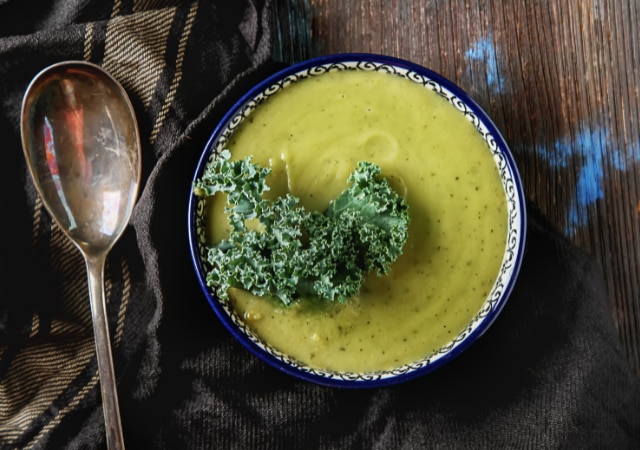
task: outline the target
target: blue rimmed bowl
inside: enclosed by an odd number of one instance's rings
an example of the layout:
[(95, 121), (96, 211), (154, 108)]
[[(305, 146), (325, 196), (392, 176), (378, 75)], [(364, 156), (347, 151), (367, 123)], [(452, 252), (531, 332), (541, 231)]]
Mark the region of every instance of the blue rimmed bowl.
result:
[(276, 96), (292, 85), (306, 79), (323, 76), (334, 71), (366, 71), (381, 72), (406, 79), (436, 93), (451, 107), (470, 122), (486, 145), (486, 149), (492, 156), (501, 180), (506, 208), (506, 242), (497, 276), (482, 305), (463, 329), (442, 346), (419, 359), (388, 370), (365, 372), (344, 372), (314, 368), (280, 351), (259, 337), (235, 311), (230, 302), (220, 299), (214, 288), (207, 285), (207, 274), (211, 269), (207, 257), (205, 200), (191, 191), (188, 210), (188, 225), (190, 248), (193, 264), (204, 295), (222, 323), (238, 340), (256, 356), (276, 368), (301, 379), (328, 386), (353, 388), (386, 386), (406, 381), (433, 371), (462, 353), (488, 329), (503, 308), (512, 290), (522, 262), (526, 231), (525, 197), (516, 165), (507, 144), (487, 114), (460, 88), (437, 73), (405, 60), (373, 54), (340, 54), (316, 58), (293, 65), (270, 76), (252, 88), (233, 106), (216, 126), (203, 151), (193, 177), (194, 181), (202, 177), (205, 170), (228, 145), (239, 126), (270, 97)]

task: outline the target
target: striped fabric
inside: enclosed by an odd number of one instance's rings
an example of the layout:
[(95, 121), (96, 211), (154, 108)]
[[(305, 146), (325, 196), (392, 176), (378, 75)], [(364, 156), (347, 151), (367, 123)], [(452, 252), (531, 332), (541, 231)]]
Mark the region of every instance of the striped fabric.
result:
[[(117, 0), (48, 5), (37, 12), (25, 2), (0, 2), (0, 75), (5, 83), (2, 94), (7, 110), (1, 122), (6, 149), (13, 153), (12, 193), (17, 194), (20, 185), (26, 186), (15, 203), (22, 202), (15, 216), (21, 231), (16, 255), (3, 251), (2, 287), (15, 286), (10, 296), (3, 295), (0, 314), (0, 447), (25, 449), (70, 447), (97, 448), (104, 443), (97, 368), (84, 260), (79, 252), (52, 221), (26, 175), (25, 163), (19, 161), (20, 143), (16, 132), (21, 96), (30, 78), (47, 65), (62, 60), (86, 60), (99, 64), (123, 84), (133, 101), (141, 128), (145, 184), (131, 225), (108, 259), (105, 274), (109, 319), (122, 407), (130, 404), (129, 398), (143, 399), (153, 387), (155, 377), (146, 375), (143, 384), (136, 384), (136, 377), (146, 372), (157, 373), (160, 355), (156, 334), (161, 321), (163, 295), (159, 291), (154, 257), (148, 234), (157, 166), (174, 152), (187, 152), (195, 169), (194, 157), (203, 147), (204, 139), (197, 140), (189, 134), (195, 124), (210, 117), (210, 111), (223, 97), (219, 96), (238, 76), (259, 66), (269, 54), (267, 14), (263, 1), (225, 1)], [(176, 204), (176, 217), (186, 218), (186, 195)], [(18, 268), (5, 270), (5, 261), (15, 258)], [(186, 248), (185, 235), (169, 237)]]

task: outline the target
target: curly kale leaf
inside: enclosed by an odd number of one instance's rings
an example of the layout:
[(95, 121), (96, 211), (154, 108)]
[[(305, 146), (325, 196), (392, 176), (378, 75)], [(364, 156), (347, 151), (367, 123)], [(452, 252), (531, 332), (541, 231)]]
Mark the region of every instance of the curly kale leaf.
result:
[(393, 191), (385, 178), (380, 177), (381, 170), (377, 165), (367, 162), (360, 162), (357, 168), (349, 179), (351, 183), (350, 187), (331, 203), (325, 214), (335, 223), (351, 224), (352, 231), (357, 233), (356, 241), (360, 259), (366, 271), (376, 270), (381, 274), (386, 274), (390, 269), (390, 265), (401, 254), (408, 235), (408, 209), (405, 200)]
[[(211, 269), (207, 276), (207, 284), (218, 289), (220, 297), (226, 298), (229, 287), (241, 288), (261, 297), (276, 297), (286, 306), (302, 297), (317, 297), (322, 299), (344, 301), (358, 294), (366, 273), (374, 271), (381, 275), (387, 274), (392, 264), (401, 253), (408, 236), (409, 217), (407, 203), (389, 185), (377, 165), (361, 161), (349, 178), (350, 186), (332, 202), (324, 213), (306, 210), (300, 206), (298, 198), (288, 195), (273, 201), (265, 199), (263, 195), (269, 188), (265, 180), (271, 169), (261, 167), (248, 157), (243, 160), (231, 161), (229, 152), (224, 150), (195, 183), (197, 195), (209, 196), (219, 192), (228, 194), (225, 209), (232, 229), (229, 237), (209, 248), (208, 259)], [(249, 219), (257, 219), (261, 225), (257, 229), (246, 226)]]

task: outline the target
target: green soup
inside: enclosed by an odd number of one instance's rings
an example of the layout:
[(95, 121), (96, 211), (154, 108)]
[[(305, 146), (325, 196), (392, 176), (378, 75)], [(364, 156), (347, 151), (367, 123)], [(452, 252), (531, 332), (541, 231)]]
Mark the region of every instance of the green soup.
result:
[[(448, 343), (465, 328), (477, 313), (491, 291), (501, 265), (505, 247), (507, 220), (505, 194), (492, 154), (474, 126), (448, 102), (430, 90), (404, 78), (379, 72), (336, 71), (303, 80), (277, 92), (257, 107), (232, 135), (228, 143), (233, 160), (252, 155), (255, 162), (273, 169), (269, 177), (270, 197), (288, 192), (300, 198), (304, 207), (321, 211), (347, 187), (347, 178), (359, 161), (366, 160), (378, 164), (393, 187), (407, 200), (411, 222), (408, 239), (403, 253), (387, 276), (370, 275), (365, 281), (360, 295), (344, 304), (305, 301), (288, 308), (273, 301), (256, 297), (237, 289), (230, 293), (232, 306), (256, 334), (272, 347), (314, 368), (339, 371), (362, 372), (387, 370), (425, 358)], [(215, 198), (206, 206), (208, 239), (216, 243), (228, 232), (222, 199)]]

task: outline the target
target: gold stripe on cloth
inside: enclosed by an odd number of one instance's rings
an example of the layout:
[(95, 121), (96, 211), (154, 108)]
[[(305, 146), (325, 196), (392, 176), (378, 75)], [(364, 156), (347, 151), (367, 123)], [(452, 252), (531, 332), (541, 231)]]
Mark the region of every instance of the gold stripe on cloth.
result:
[(169, 92), (162, 106), (160, 114), (157, 116), (150, 138), (151, 143), (154, 143), (161, 128), (166, 118), (171, 105), (174, 99), (182, 77), (182, 69), (186, 45), (189, 36), (198, 10), (198, 2), (194, 2), (191, 6), (188, 14), (184, 29), (179, 41), (178, 50), (175, 65), (175, 73), (170, 86)]
[(122, 295), (121, 304), (118, 313), (116, 327), (113, 344), (114, 346), (118, 346), (122, 339), (124, 328), (124, 323), (131, 296), (131, 273), (126, 259), (122, 257), (120, 266), (122, 273), (122, 278), (123, 284), (121, 296)]
[[(81, 399), (88, 395), (91, 391), (99, 382), (99, 376), (96, 370), (96, 372), (90, 380), (66, 406), (60, 410), (58, 417), (63, 417), (79, 405)], [(39, 441), (51, 431), (58, 423), (58, 421), (51, 421), (45, 425), (37, 435), (31, 441), (31, 443), (23, 450), (30, 450), (36, 447)]]
[(161, 8), (171, 6), (175, 4), (175, 0), (133, 0), (133, 11), (138, 12), (145, 11), (152, 8)]
[[(4, 400), (0, 405), (0, 437), (7, 442), (14, 442), (30, 427), (35, 419), (42, 420), (41, 414), (49, 409), (52, 417), (39, 434), (46, 428), (52, 428), (64, 417), (67, 406), (58, 412), (50, 409), (77, 379), (94, 357), (95, 347), (91, 325), (91, 318), (87, 284), (86, 267), (79, 251), (55, 223), (51, 222), (49, 245), (52, 270), (60, 276), (61, 303), (53, 307), (54, 314), (49, 320), (47, 333), (43, 331), (42, 319), (37, 311), (32, 318), (32, 327), (29, 338), (16, 354), (0, 384), (0, 396)], [(36, 200), (33, 225), (35, 237), (42, 222), (42, 202)], [(81, 390), (86, 392), (93, 387), (86, 384)], [(72, 402), (80, 401), (75, 397)]]
[(115, 18), (108, 23), (106, 32), (103, 68), (109, 72), (122, 83), (125, 88), (139, 97), (145, 109), (149, 107), (159, 80), (166, 66), (165, 53), (170, 30), (176, 11), (175, 7), (134, 14)]
[(91, 60), (93, 45), (93, 23), (89, 22), (87, 25), (85, 31), (85, 35), (84, 48), (83, 57), (86, 62)]

